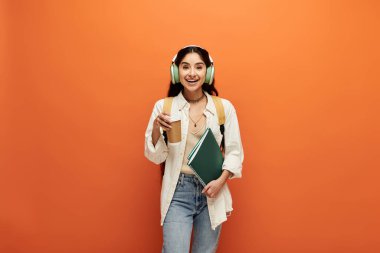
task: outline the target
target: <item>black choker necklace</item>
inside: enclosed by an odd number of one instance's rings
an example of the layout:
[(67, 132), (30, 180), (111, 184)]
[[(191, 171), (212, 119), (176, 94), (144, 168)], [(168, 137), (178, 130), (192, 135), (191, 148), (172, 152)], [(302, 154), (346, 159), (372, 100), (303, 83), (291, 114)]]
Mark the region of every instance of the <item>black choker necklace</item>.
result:
[(196, 99), (190, 100), (192, 99), (187, 99), (185, 96), (186, 101), (190, 103), (197, 103), (202, 100), (205, 95), (206, 94), (202, 93), (202, 96)]

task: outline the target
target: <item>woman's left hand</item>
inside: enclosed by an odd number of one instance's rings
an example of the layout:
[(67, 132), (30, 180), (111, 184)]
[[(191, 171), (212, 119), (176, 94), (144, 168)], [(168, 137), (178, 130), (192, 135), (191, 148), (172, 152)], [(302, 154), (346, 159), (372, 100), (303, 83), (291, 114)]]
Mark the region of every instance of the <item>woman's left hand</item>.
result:
[(212, 198), (216, 197), (220, 190), (223, 186), (225, 182), (226, 181), (221, 178), (218, 178), (218, 179), (211, 181), (205, 186), (202, 192), (203, 193), (205, 193), (207, 197)]
[(226, 182), (228, 178), (233, 174), (227, 170), (223, 170), (222, 174), (221, 175), (218, 179), (211, 181), (205, 186), (202, 192), (202, 193), (206, 194), (207, 197), (211, 198), (215, 198), (219, 192), (220, 190)]

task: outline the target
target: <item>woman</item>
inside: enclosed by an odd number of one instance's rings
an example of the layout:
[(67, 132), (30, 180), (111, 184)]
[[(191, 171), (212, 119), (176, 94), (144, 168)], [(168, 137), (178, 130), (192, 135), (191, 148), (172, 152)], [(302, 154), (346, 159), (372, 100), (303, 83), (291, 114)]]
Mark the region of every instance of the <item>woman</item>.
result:
[[(176, 253), (189, 252), (192, 229), (193, 231), (192, 253), (207, 253), (216, 251), (221, 229), (221, 223), (225, 221), (232, 210), (232, 202), (231, 195), (226, 182), (230, 178), (237, 178), (241, 177), (243, 154), (238, 122), (235, 109), (228, 100), (221, 99), (225, 115), (225, 126), (219, 127), (217, 109), (210, 95), (219, 95), (213, 82), (214, 72), (213, 61), (206, 50), (197, 46), (187, 46), (179, 51), (172, 61), (171, 72), (172, 81), (167, 95), (173, 98), (170, 112), (164, 112), (164, 99), (159, 100), (155, 105), (145, 135), (145, 155), (148, 159), (157, 164), (165, 163), (161, 194), (161, 225), (163, 225), (163, 253)], [(224, 160), (221, 176), (203, 187), (188, 164), (187, 156), (206, 129), (210, 128), (224, 153)], [(175, 119), (180, 119), (180, 130), (176, 140), (167, 137), (166, 132), (169, 133), (176, 124)]]

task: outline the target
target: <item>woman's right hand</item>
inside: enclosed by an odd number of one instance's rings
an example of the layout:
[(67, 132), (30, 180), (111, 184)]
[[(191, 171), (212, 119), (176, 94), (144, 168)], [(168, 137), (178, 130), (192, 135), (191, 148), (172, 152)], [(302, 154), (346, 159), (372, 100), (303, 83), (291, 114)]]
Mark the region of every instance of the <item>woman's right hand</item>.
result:
[(172, 128), (171, 126), (170, 115), (165, 113), (160, 113), (156, 118), (154, 121), (154, 125), (153, 127), (159, 130), (160, 126), (164, 131), (167, 131), (171, 129)]

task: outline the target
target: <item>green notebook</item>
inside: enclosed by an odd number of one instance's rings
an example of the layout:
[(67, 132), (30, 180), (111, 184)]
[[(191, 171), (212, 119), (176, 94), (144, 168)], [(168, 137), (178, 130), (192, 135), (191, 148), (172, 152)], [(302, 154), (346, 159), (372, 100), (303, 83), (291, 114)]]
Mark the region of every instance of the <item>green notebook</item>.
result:
[(217, 142), (210, 128), (207, 128), (201, 138), (198, 142), (194, 147), (188, 156), (188, 164), (192, 169), (202, 184), (204, 187), (211, 181), (219, 178), (222, 173), (222, 167), (224, 159), (220, 147)]

